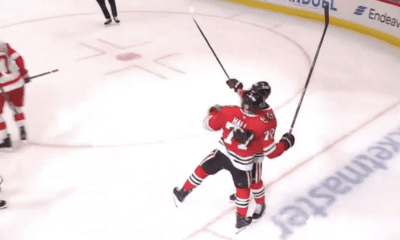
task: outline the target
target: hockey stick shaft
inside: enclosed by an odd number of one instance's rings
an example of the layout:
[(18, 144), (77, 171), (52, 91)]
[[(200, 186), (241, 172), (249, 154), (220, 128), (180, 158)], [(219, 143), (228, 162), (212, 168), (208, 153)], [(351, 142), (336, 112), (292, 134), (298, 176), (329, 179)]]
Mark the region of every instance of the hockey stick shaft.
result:
[(209, 42), (202, 31), (198, 24), (194, 18), (193, 16), (193, 19), (196, 25), (203, 37), (207, 43), (209, 47), (213, 53), (218, 62), (223, 70), (228, 79), (230, 79), (230, 78), (223, 66), (216, 54), (211, 46)]
[(41, 76), (56, 72), (59, 70), (57, 69), (50, 71), (37, 75), (27, 78), (27, 82), (28, 81), (34, 78), (41, 77)]
[(306, 83), (303, 89), (303, 91), (298, 105), (290, 128), (289, 133), (293, 132), (292, 131), (299, 112), (303, 99), (309, 83), (313, 70), (315, 66), (316, 61), (320, 50), (329, 24), (329, 6), (327, 3), (324, 8), (325, 20), (325, 25), (323, 33), (313, 61), (310, 70), (309, 75), (308, 75)]
[[(0, 88), (0, 95), (4, 96), (3, 97), (8, 103), (11, 108), (14, 112), (16, 114), (18, 114), (18, 112), (16, 108), (12, 102), (10, 100), (8, 95), (1, 86)], [(35, 78), (52, 73), (56, 72), (59, 70), (57, 69), (50, 71), (37, 75), (30, 77), (24, 80), (25, 82), (26, 83), (30, 81), (31, 79)]]

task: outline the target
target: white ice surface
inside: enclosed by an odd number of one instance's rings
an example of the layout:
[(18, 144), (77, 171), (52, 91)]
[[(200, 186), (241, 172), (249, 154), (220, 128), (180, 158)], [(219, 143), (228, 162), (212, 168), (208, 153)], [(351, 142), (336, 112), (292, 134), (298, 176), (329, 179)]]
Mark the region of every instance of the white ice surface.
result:
[[(104, 27), (102, 14), (96, 1), (8, 0), (0, 2), (0, 38), (8, 42), (24, 56), (28, 70), (32, 76), (57, 68), (59, 72), (35, 79), (26, 86), (26, 114), (28, 135), (31, 143), (12, 153), (0, 153), (0, 175), (4, 178), (0, 199), (8, 200), (8, 208), (0, 211), (0, 240), (94, 239), (99, 240), (120, 239), (192, 239), (284, 239), (285, 233), (273, 220), (285, 221), (285, 226), (293, 232), (285, 238), (296, 240), (377, 239), (400, 240), (400, 184), (400, 156), (396, 155), (398, 148), (388, 147), (394, 154), (390, 161), (385, 161), (387, 168), (374, 171), (362, 184), (354, 185), (349, 193), (335, 195), (335, 202), (325, 209), (327, 217), (313, 216), (310, 207), (295, 201), (351, 163), (353, 158), (382, 141), (387, 134), (400, 128), (400, 103), (400, 50), (374, 39), (332, 26), (328, 30), (293, 132), (296, 137), (296, 145), (279, 158), (264, 161), (263, 180), (267, 187), (266, 201), (268, 206), (266, 216), (255, 225), (238, 235), (234, 235), (235, 207), (228, 203), (228, 196), (235, 190), (230, 176), (226, 171), (210, 177), (190, 195), (179, 209), (175, 208), (171, 195), (173, 187), (182, 185), (198, 164), (217, 144), (219, 133), (209, 133), (201, 127), (207, 108), (214, 104), (239, 104), (239, 98), (224, 84), (227, 78), (196, 26), (189, 12), (190, 6), (196, 10), (194, 16), (229, 75), (242, 81), (246, 88), (256, 81), (267, 80), (273, 88), (269, 101), (278, 118), (277, 140), (289, 129), (323, 29), (323, 24), (219, 1), (178, 0), (174, 1), (142, 0), (116, 0), (121, 24)], [(290, 225), (290, 215), (279, 215), (284, 206), (301, 206), (309, 216), (306, 224)], [(17, 140), (18, 134), (10, 110), (6, 107), (4, 115), (13, 138)], [(119, 62), (116, 57), (124, 53), (139, 53), (142, 58)], [(315, 204), (323, 206), (327, 202), (314, 198)], [(301, 216), (293, 221), (302, 222)]]

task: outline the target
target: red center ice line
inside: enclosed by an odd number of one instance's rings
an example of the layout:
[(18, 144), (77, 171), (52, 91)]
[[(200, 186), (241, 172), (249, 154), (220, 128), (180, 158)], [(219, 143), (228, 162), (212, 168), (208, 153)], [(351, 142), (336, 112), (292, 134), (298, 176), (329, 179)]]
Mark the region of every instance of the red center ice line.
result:
[[(297, 170), (317, 157), (330, 149), (347, 138), (351, 136), (364, 127), (383, 116), (398, 106), (400, 106), (400, 99), (398, 101), (381, 111), (368, 120), (361, 124), (357, 127), (348, 133), (343, 135), (339, 138), (331, 143), (327, 145), (320, 151), (304, 160), (300, 163), (289, 170), (273, 181), (265, 185), (266, 189), (272, 186), (277, 183), (281, 180)], [(183, 239), (186, 240), (190, 239), (199, 233), (204, 232), (210, 232), (222, 239), (234, 240), (225, 236), (221, 236), (221, 234), (207, 228), (210, 226), (217, 222), (217, 221), (231, 212), (235, 210), (236, 207), (231, 207), (216, 217), (211, 221), (204, 226), (187, 237)]]

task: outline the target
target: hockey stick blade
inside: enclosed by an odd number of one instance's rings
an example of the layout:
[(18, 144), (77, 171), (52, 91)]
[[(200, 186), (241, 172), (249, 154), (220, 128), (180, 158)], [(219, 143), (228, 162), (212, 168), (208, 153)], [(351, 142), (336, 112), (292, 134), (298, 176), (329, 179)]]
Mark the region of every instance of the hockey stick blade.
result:
[(329, 23), (329, 6), (327, 3), (324, 7), (325, 23), (325, 25), (323, 33), (318, 47), (313, 61), (304, 87), (303, 90), (301, 97), (294, 116), (289, 133), (291, 133), (293, 129), (294, 125), (300, 109), (303, 99), (309, 83), (315, 64), (325, 36)]
[(329, 24), (329, 4), (326, 4), (324, 7), (325, 21), (326, 24)]
[(172, 198), (173, 196), (174, 203), (176, 207), (177, 209), (178, 207), (177, 200), (173, 192), (172, 194)]

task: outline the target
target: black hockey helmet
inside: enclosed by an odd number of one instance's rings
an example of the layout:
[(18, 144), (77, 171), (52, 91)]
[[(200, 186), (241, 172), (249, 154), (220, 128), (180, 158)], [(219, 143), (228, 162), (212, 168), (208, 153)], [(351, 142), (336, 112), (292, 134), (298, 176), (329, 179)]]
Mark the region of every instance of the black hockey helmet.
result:
[(255, 110), (260, 109), (260, 106), (263, 101), (263, 100), (262, 96), (258, 93), (252, 90), (249, 90), (244, 92), (242, 97), (241, 104), (241, 108), (246, 112), (250, 113), (254, 113)]
[(263, 100), (265, 101), (269, 96), (271, 92), (271, 88), (269, 84), (265, 81), (261, 81), (252, 85), (251, 90), (255, 91), (262, 96)]

